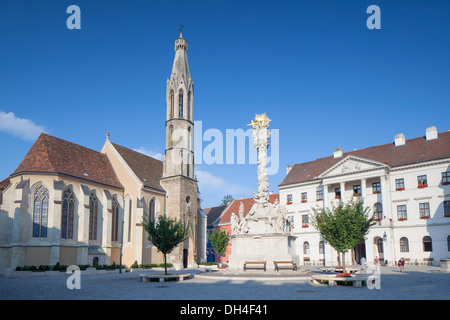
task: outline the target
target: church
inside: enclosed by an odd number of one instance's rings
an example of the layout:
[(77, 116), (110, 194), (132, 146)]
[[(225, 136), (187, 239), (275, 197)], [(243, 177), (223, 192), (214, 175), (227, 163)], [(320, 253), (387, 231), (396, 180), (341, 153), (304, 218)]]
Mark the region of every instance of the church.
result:
[(179, 268), (191, 267), (206, 257), (206, 218), (201, 208), (194, 168), (193, 139), (193, 86), (186, 53), (188, 45), (181, 32), (179, 38), (175, 40), (175, 56), (171, 74), (167, 82), (166, 146), (164, 160), (161, 161), (112, 142), (108, 133), (101, 151), (96, 151), (44, 133), (40, 135), (14, 172), (0, 183), (0, 275), (7, 268), (15, 268), (19, 266), (60, 265), (99, 265), (122, 264), (129, 267), (135, 262), (142, 264), (163, 263), (163, 256), (148, 240), (142, 223), (144, 218), (154, 220), (161, 214), (173, 217), (189, 226), (189, 237), (168, 255), (168, 262)]

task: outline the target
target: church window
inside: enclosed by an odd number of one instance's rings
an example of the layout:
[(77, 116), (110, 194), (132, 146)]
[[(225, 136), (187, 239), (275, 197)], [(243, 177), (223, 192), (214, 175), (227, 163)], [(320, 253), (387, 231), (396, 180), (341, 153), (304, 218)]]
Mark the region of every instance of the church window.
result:
[(179, 118), (183, 118), (184, 117), (183, 112), (183, 92), (181, 89), (179, 92)]
[(174, 94), (173, 90), (170, 90), (170, 118), (173, 118), (174, 116)]
[(132, 201), (130, 198), (129, 202), (128, 221), (128, 242), (131, 242), (132, 220)]
[(73, 239), (74, 212), (75, 197), (73, 191), (70, 189), (65, 189), (63, 196), (62, 206), (61, 223), (61, 239)]
[(187, 109), (187, 119), (190, 120), (191, 120), (191, 91), (188, 92)]
[(40, 186), (34, 193), (33, 211), (33, 237), (39, 237), (46, 238), (47, 236), (48, 213), (49, 197), (49, 192), (44, 186)]
[(119, 241), (118, 237), (119, 221), (119, 204), (116, 197), (114, 197), (112, 203), (112, 228), (111, 241)]
[(95, 194), (91, 192), (89, 199), (89, 240), (97, 240), (97, 231), (98, 211), (98, 200)]
[(150, 200), (149, 207), (149, 218), (151, 222), (154, 222), (155, 220), (155, 198), (153, 198)]

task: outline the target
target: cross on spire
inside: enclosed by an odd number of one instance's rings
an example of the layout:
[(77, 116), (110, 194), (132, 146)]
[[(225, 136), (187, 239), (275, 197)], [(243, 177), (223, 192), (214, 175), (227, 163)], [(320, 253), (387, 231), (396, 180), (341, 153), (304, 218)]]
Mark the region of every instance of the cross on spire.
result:
[(179, 29), (180, 33), (180, 38), (182, 38), (182, 30), (184, 26), (181, 24)]

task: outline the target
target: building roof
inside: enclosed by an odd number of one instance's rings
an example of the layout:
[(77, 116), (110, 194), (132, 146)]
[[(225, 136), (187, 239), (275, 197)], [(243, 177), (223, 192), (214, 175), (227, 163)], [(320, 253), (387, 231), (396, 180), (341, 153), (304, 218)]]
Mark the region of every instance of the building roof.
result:
[(10, 178), (8, 178), (4, 179), (4, 180), (0, 182), (0, 190), (3, 190), (7, 188), (10, 184)]
[(118, 179), (106, 155), (88, 148), (63, 140), (44, 133), (41, 133), (18, 167), (11, 176), (28, 173), (53, 173), (62, 174), (122, 189), (124, 188)]
[[(220, 224), (226, 224), (230, 223), (231, 215), (232, 213), (239, 214), (239, 208), (242, 202), (244, 205), (244, 217), (247, 215), (254, 203), (254, 198), (252, 197), (253, 198), (236, 199), (235, 198), (222, 214), (219, 221), (217, 222)], [(278, 193), (276, 194), (270, 194), (269, 197), (269, 201), (274, 204), (275, 200), (279, 200), (279, 195)]]
[(450, 131), (439, 133), (437, 139), (427, 141), (425, 136), (406, 140), (405, 145), (397, 146), (393, 143), (370, 147), (363, 149), (346, 152), (340, 157), (335, 159), (333, 155), (328, 157), (322, 158), (309, 162), (295, 164), (282, 182), (278, 187), (299, 183), (317, 180), (320, 174), (321, 174), (345, 158), (350, 155), (383, 163), (391, 167), (396, 167), (441, 159), (450, 158)]
[(203, 210), (207, 216), (207, 226), (211, 226), (220, 216), (222, 213), (227, 207), (226, 205), (220, 205), (222, 206), (211, 207), (203, 209)]
[(111, 143), (120, 155), (143, 184), (146, 188), (147, 187), (165, 192), (159, 183), (159, 181), (163, 174), (163, 162), (141, 153), (119, 145), (114, 143)]

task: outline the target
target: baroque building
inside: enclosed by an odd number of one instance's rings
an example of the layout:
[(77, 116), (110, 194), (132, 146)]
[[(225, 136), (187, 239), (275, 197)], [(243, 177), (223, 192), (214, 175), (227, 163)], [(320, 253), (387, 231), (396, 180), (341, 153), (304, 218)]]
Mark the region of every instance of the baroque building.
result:
[(396, 135), (395, 142), (348, 152), (344, 152), (339, 146), (331, 156), (287, 167), (287, 175), (279, 186), (280, 203), (286, 207), (294, 222), (293, 235), (297, 236), (296, 247), (302, 264), (327, 265), (336, 265), (340, 259), (338, 253), (325, 242), (317, 231), (308, 223), (314, 208), (321, 209), (357, 197), (362, 199), (375, 215), (376, 226), (372, 226), (364, 240), (346, 256), (346, 263), (358, 263), (363, 256), (371, 264), (377, 256), (383, 264), (394, 265), (402, 256), (409, 264), (422, 264), (439, 265), (439, 259), (450, 257), (450, 131), (438, 133), (436, 127), (428, 127), (425, 136), (406, 140), (403, 134)]
[(148, 240), (142, 223), (144, 218), (154, 221), (158, 215), (165, 214), (189, 225), (189, 238), (169, 255), (168, 261), (178, 268), (190, 267), (206, 258), (206, 217), (201, 209), (194, 169), (193, 140), (193, 87), (186, 55), (187, 41), (180, 36), (175, 42), (175, 56), (171, 76), (167, 83), (166, 151), (163, 162), (110, 141), (109, 133), (100, 152), (42, 133), (35, 142), (15, 171), (7, 178), (0, 182), (0, 274), (8, 268), (27, 265), (86, 265), (122, 263), (128, 267), (135, 262), (140, 264), (163, 263), (163, 257)]

